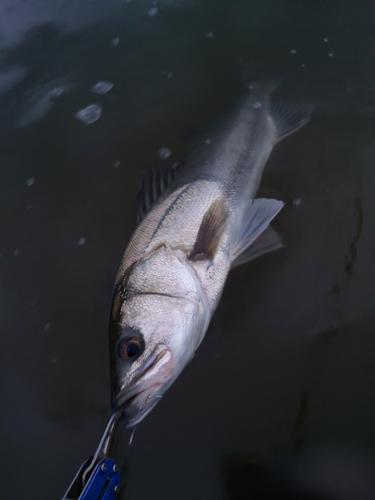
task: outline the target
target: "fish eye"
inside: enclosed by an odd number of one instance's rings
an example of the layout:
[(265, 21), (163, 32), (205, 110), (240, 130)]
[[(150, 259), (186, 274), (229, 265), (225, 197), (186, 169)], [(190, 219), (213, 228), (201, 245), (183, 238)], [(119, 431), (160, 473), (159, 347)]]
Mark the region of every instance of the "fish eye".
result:
[(119, 342), (118, 347), (118, 353), (120, 357), (124, 360), (133, 362), (144, 352), (145, 346), (143, 339), (139, 336), (132, 335), (125, 337)]

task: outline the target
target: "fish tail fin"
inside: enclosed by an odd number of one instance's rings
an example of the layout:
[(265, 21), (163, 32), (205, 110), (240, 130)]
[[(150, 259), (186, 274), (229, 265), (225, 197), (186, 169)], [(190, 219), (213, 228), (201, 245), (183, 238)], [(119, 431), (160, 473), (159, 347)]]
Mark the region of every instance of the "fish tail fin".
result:
[(285, 103), (277, 101), (270, 101), (270, 96), (280, 84), (279, 80), (275, 78), (270, 78), (259, 80), (251, 80), (249, 76), (246, 87), (251, 91), (251, 97), (249, 101), (253, 107), (257, 101), (263, 106), (268, 106), (268, 113), (275, 127), (276, 135), (278, 141), (295, 132), (309, 121), (313, 110), (312, 106), (304, 103), (298, 104)]
[(269, 113), (276, 131), (277, 140), (279, 141), (298, 130), (309, 121), (313, 110), (312, 106), (307, 104), (293, 104), (274, 101), (276, 102), (271, 102)]

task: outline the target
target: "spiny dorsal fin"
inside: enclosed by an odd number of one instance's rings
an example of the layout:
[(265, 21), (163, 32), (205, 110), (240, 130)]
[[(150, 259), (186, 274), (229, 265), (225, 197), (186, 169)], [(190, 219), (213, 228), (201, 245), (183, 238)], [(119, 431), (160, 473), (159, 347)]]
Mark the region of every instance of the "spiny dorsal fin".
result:
[(175, 179), (180, 169), (180, 165), (175, 163), (170, 167), (156, 168), (155, 167), (143, 172), (142, 177), (141, 186), (138, 192), (137, 197), (138, 204), (137, 223), (139, 223), (157, 200), (158, 200)]
[(221, 199), (217, 199), (212, 204), (205, 214), (202, 220), (193, 250), (189, 258), (194, 261), (206, 259), (212, 260), (216, 252), (220, 242), (220, 240), (227, 226), (228, 218), (228, 209), (226, 203)]
[(293, 104), (274, 101), (276, 102), (271, 102), (270, 110), (269, 114), (275, 127), (278, 141), (295, 132), (309, 121), (313, 107), (307, 104)]

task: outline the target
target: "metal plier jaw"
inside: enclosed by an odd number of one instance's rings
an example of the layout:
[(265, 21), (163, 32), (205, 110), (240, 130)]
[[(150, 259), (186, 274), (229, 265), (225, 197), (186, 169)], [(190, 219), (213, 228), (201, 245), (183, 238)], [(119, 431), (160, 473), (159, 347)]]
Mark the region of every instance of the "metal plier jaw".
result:
[(121, 411), (113, 414), (108, 423), (94, 456), (85, 461), (80, 468), (64, 496), (63, 495), (62, 500), (115, 500), (120, 490), (120, 467), (115, 460), (109, 457), (116, 436), (116, 432), (121, 416)]

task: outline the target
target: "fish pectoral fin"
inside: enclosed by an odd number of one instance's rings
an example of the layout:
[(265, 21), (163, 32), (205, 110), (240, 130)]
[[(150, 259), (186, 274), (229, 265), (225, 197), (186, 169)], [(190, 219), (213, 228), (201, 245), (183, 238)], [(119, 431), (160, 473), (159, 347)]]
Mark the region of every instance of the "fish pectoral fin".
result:
[(237, 239), (232, 247), (232, 258), (231, 269), (239, 265), (249, 261), (265, 253), (276, 249), (282, 246), (276, 232), (268, 227), (271, 221), (277, 215), (284, 205), (283, 201), (271, 199), (260, 198), (249, 201), (244, 213), (243, 220)]
[(307, 123), (310, 119), (313, 107), (307, 104), (293, 104), (274, 101), (276, 102), (271, 102), (270, 113), (269, 113), (275, 128), (278, 141), (293, 133)]
[(189, 258), (194, 261), (207, 259), (212, 260), (218, 248), (222, 236), (226, 229), (228, 221), (228, 208), (226, 202), (221, 199), (217, 199), (212, 204), (203, 217), (197, 236), (193, 250)]
[(137, 217), (137, 224), (141, 221), (145, 215), (168, 188), (175, 179), (180, 170), (180, 166), (174, 163), (172, 166), (159, 168), (154, 167), (142, 173), (142, 177), (141, 186), (137, 195), (138, 208)]
[(264, 230), (259, 237), (239, 255), (231, 264), (230, 269), (234, 269), (234, 268), (251, 261), (264, 254), (284, 247), (280, 240), (279, 236), (275, 230), (269, 226), (268, 228)]

